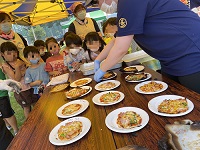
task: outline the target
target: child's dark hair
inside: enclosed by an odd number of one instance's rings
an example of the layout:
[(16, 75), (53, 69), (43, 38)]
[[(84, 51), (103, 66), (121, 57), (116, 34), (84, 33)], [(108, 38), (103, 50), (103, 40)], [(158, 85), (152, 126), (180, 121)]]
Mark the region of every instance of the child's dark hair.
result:
[(0, 51), (3, 53), (6, 51), (14, 51), (18, 52), (17, 46), (13, 43), (11, 42), (5, 42), (3, 43), (2, 43), (0, 47)]
[(54, 43), (58, 44), (57, 40), (55, 38), (52, 37), (48, 38), (47, 38), (45, 42), (45, 45), (48, 50), (48, 45), (50, 42), (54, 42)]
[(111, 26), (117, 25), (117, 18), (116, 17), (112, 17), (110, 18), (103, 23), (103, 28), (102, 29), (104, 34), (105, 32), (105, 30), (108, 25), (113, 25)]
[(35, 48), (36, 47), (45, 46), (45, 42), (42, 40), (36, 40), (34, 43)]
[(35, 54), (39, 54), (39, 53), (38, 49), (34, 46), (27, 46), (26, 48), (25, 46), (23, 53), (25, 58), (28, 58), (28, 54), (31, 53)]
[(77, 35), (73, 33), (68, 34), (65, 38), (65, 43), (68, 48), (71, 44), (73, 44), (78, 46), (82, 46), (82, 42), (81, 38)]
[(4, 21), (6, 18), (10, 19), (11, 21), (11, 18), (8, 14), (4, 12), (0, 12), (0, 22)]
[(81, 10), (83, 9), (87, 10), (86, 9), (84, 6), (85, 5), (80, 4), (79, 5), (78, 4), (74, 10), (73, 14), (76, 13)]
[(92, 43), (94, 41), (99, 41), (101, 46), (99, 47), (99, 51), (102, 51), (104, 47), (106, 44), (102, 38), (101, 38), (97, 32), (89, 32), (85, 37), (85, 39), (83, 43), (83, 49), (86, 51), (88, 51), (90, 59), (92, 60), (91, 57), (91, 51), (88, 49), (86, 44), (87, 42)]

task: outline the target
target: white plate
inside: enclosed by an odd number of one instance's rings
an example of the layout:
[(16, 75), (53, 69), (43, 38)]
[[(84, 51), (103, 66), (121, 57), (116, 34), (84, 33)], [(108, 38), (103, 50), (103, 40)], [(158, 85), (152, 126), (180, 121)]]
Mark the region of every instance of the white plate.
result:
[(108, 78), (102, 78), (102, 80), (107, 80), (115, 78), (117, 75), (117, 74), (118, 73), (114, 72), (113, 71), (114, 75)]
[[(135, 65), (126, 67), (125, 68), (135, 67), (136, 68), (138, 72), (143, 71), (145, 67), (142, 65)], [(121, 72), (126, 73), (136, 73), (133, 71), (124, 71), (124, 70)]]
[[(98, 83), (99, 84), (95, 85), (95, 89), (99, 91), (104, 91), (111, 90), (117, 88), (120, 84), (120, 82), (116, 80), (107, 80), (109, 81), (105, 81)], [(98, 88), (98, 85), (99, 87), (102, 83), (103, 84), (109, 82), (111, 82), (116, 84), (113, 88), (109, 88), (103, 89)]]
[[(147, 81), (140, 83), (135, 86), (135, 91), (139, 92), (137, 93), (146, 94), (154, 94), (159, 93), (165, 91), (168, 87), (168, 86), (165, 82), (159, 81), (155, 81), (151, 80), (153, 81)], [(141, 90), (140, 91), (140, 87), (146, 84), (150, 83), (151, 82), (155, 82), (163, 85), (163, 88), (162, 89), (155, 92), (145, 92)]]
[(84, 79), (88, 80), (88, 82), (79, 86), (79, 87), (82, 86), (89, 84), (92, 80), (92, 78), (82, 78), (77, 80), (76, 80), (69, 85), (72, 87), (76, 87), (78, 86), (74, 83), (76, 82)]
[[(67, 118), (75, 116), (81, 113), (87, 109), (89, 105), (89, 102), (88, 101), (83, 99), (78, 99), (80, 100), (75, 100), (67, 103), (62, 106), (57, 110), (56, 115), (61, 118)], [(67, 106), (72, 104), (80, 104), (81, 106), (81, 108), (76, 112), (70, 115), (63, 115), (62, 112), (62, 110)]]
[[(89, 89), (86, 93), (78, 97), (79, 98), (83, 96), (84, 96), (92, 91), (92, 87), (90, 86), (83, 86), (79, 88), (88, 89)], [(70, 99), (74, 99), (74, 98), (66, 96), (66, 97)], [(66, 91), (65, 93), (67, 93)], [(71, 90), (72, 90), (72, 89), (71, 88)]]
[[(149, 120), (149, 115), (143, 110), (139, 108), (135, 107), (124, 107), (117, 109), (108, 114), (105, 120), (106, 125), (110, 130), (120, 133), (128, 133), (137, 131), (145, 127), (147, 124)], [(140, 115), (142, 119), (141, 125), (137, 127), (131, 128), (129, 129), (119, 128), (116, 122), (117, 122), (118, 114), (121, 112), (125, 112), (127, 111), (133, 111)]]
[(125, 80), (128, 82), (140, 82), (145, 81), (151, 78), (153, 76), (149, 73), (145, 73), (147, 76), (147, 78), (141, 80), (135, 81), (128, 81), (127, 78), (129, 75), (125, 77)]
[[(73, 117), (75, 118), (71, 118), (64, 121), (60, 123), (56, 126), (53, 129), (50, 133), (49, 136), (49, 141), (54, 145), (67, 145), (72, 143), (75, 142), (83, 137), (89, 130), (91, 126), (91, 123), (89, 119), (84, 117)], [(81, 121), (83, 125), (81, 133), (77, 136), (71, 140), (67, 141), (63, 141), (59, 140), (57, 132), (61, 125), (64, 125), (69, 122), (73, 122), (71, 121)]]
[(188, 110), (185, 112), (177, 114), (170, 114), (158, 112), (158, 105), (166, 99), (171, 100), (179, 99), (180, 98), (184, 99), (185, 97), (180, 96), (176, 95), (161, 95), (163, 96), (159, 96), (154, 98), (149, 101), (148, 106), (148, 107), (150, 110), (151, 111), (156, 114), (161, 116), (174, 117), (181, 116), (185, 115), (189, 113), (193, 110), (194, 106), (194, 104), (188, 99), (186, 99), (188, 103)]
[[(103, 106), (107, 106), (116, 104), (120, 102), (124, 99), (124, 94), (122, 92), (116, 91), (104, 91), (106, 92), (102, 92), (100, 93), (95, 95), (92, 100), (94, 104), (95, 103), (97, 105)], [(100, 102), (100, 97), (104, 94), (109, 93), (110, 92), (118, 92), (120, 95), (120, 99), (117, 101), (109, 103), (104, 103)]]

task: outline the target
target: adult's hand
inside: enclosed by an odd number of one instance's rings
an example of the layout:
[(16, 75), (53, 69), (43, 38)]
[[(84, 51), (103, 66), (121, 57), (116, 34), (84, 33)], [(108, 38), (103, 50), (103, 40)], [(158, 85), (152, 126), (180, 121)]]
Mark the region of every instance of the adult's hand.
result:
[(96, 72), (100, 67), (100, 61), (99, 60), (95, 60), (94, 63), (94, 72)]
[(101, 81), (103, 76), (106, 72), (102, 71), (99, 67), (98, 71), (96, 71), (94, 76), (94, 80), (97, 82)]
[(18, 82), (11, 79), (7, 79), (9, 80), (0, 80), (0, 90), (4, 90), (11, 91), (18, 93), (20, 93), (21, 89), (22, 88), (21, 83)]

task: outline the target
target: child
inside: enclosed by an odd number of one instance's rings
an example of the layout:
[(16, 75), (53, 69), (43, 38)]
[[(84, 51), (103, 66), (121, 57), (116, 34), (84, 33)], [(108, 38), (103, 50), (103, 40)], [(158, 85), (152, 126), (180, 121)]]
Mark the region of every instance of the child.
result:
[(28, 46), (24, 49), (23, 54), (24, 52), (24, 57), (29, 61), (31, 65), (29, 67), (26, 71), (25, 76), (25, 83), (30, 85), (34, 90), (34, 94), (38, 95), (39, 98), (39, 87), (41, 86), (45, 87), (46, 85), (49, 81), (49, 76), (47, 72), (45, 70), (45, 63), (43, 62), (41, 63), (39, 62), (40, 58), (40, 54), (36, 47), (34, 46)]
[(45, 43), (44, 41), (40, 40), (36, 40), (34, 43), (34, 45), (38, 50), (40, 54), (40, 56), (45, 63), (46, 61), (46, 59), (52, 56), (50, 52), (46, 52)]
[(116, 17), (112, 17), (107, 20), (106, 21), (103, 25), (103, 31), (105, 38), (104, 36), (104, 41), (108, 44), (110, 40), (114, 37), (114, 35), (117, 31), (118, 30), (117, 27), (117, 18)]
[(11, 42), (3, 42), (1, 46), (1, 56), (3, 57), (4, 61), (2, 64), (2, 68), (4, 73), (10, 78), (14, 80), (19, 81), (22, 85), (22, 89), (20, 93), (14, 93), (15, 98), (19, 104), (20, 105), (21, 105), (24, 111), (25, 118), (27, 118), (31, 110), (31, 105), (37, 102), (38, 98), (33, 93), (33, 89), (27, 84), (25, 84), (24, 79), (24, 77), (26, 69), (25, 64), (22, 60), (18, 59), (17, 60), (18, 55), (18, 51), (16, 45)]
[(69, 51), (69, 53), (65, 52), (66, 56), (64, 56), (64, 60), (65, 66), (67, 66), (69, 70), (69, 71), (73, 72), (74, 71), (78, 71), (80, 70), (80, 66), (83, 62), (84, 64), (86, 60), (85, 61), (84, 51), (81, 46), (82, 46), (82, 42), (81, 38), (77, 35), (73, 33), (72, 35), (72, 33), (68, 35), (65, 38), (66, 47)]
[(83, 47), (85, 51), (85, 56), (88, 62), (90, 61), (94, 61), (98, 55), (103, 49), (106, 44), (103, 40), (99, 35), (97, 32), (91, 32), (87, 34), (84, 41), (83, 46)]
[(48, 51), (53, 55), (47, 59), (46, 62), (45, 71), (47, 71), (49, 73), (50, 77), (51, 78), (55, 76), (56, 76), (66, 73), (67, 71), (66, 67), (64, 65), (64, 61), (63, 56), (59, 53), (60, 49), (59, 45), (55, 38), (51, 37), (46, 40), (45, 45), (48, 50)]
[[(18, 130), (16, 118), (14, 115), (14, 111), (11, 106), (10, 101), (8, 94), (9, 93), (5, 90), (0, 90), (0, 117), (2, 117), (6, 123), (7, 129), (9, 125), (10, 126), (13, 128), (14, 132), (14, 134), (17, 134)], [(1, 80), (5, 80), (6, 79), (5, 75), (2, 71), (2, 69), (0, 69), (0, 78)]]

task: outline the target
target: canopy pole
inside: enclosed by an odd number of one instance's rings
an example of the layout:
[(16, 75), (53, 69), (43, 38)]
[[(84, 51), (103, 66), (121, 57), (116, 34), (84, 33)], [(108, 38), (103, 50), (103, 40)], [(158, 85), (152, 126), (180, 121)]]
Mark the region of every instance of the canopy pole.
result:
[(36, 38), (35, 33), (32, 25), (31, 28), (33, 33), (34, 39), (35, 42), (36, 40)]

